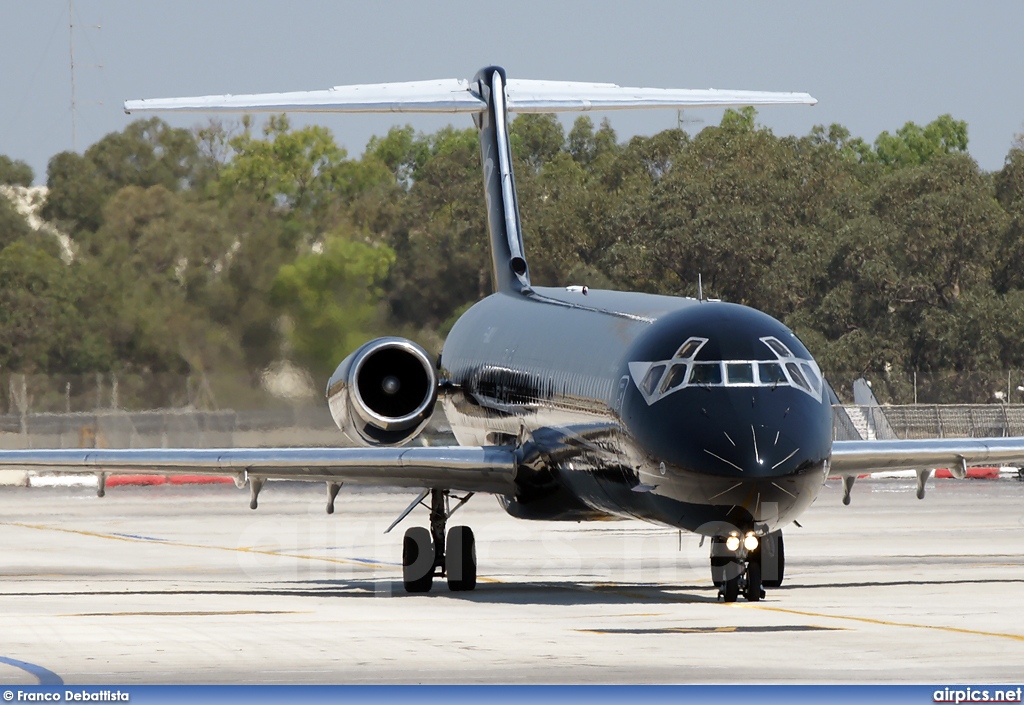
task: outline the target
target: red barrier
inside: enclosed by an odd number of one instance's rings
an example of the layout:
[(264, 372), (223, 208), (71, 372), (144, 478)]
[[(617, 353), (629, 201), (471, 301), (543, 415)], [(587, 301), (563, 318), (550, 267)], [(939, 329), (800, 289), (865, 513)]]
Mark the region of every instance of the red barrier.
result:
[(123, 475), (115, 474), (107, 477), (106, 482), (106, 487), (127, 486), (147, 486), (168, 484), (175, 485), (200, 484), (219, 484), (234, 483), (233, 478), (220, 476), (190, 475), (173, 475), (169, 476), (157, 475)]
[(234, 483), (233, 477), (197, 475), (173, 475), (168, 477), (169, 483), (173, 485), (198, 484), (227, 484)]
[[(971, 479), (999, 479), (1001, 470), (999, 468), (989, 467), (967, 468), (967, 477)], [(883, 471), (878, 475), (891, 477), (895, 476), (913, 478), (914, 476), (914, 471)], [(943, 479), (950, 479), (953, 477), (951, 472), (947, 469), (936, 469), (932, 477)], [(859, 474), (856, 479), (866, 479), (873, 476), (869, 474)], [(839, 476), (829, 476), (828, 480), (833, 480), (837, 481), (843, 479)]]
[[(973, 479), (998, 479), (1000, 475), (1000, 468), (987, 467), (967, 468), (967, 477)], [(934, 477), (947, 479), (953, 477), (951, 472), (947, 469), (937, 469)]]

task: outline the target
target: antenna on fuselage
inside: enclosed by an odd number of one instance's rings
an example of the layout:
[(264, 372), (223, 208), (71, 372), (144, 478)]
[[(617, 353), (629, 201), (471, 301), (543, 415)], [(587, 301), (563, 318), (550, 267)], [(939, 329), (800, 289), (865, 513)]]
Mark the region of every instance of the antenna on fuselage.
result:
[(698, 273), (698, 301), (703, 301), (704, 299), (703, 295), (702, 282), (702, 277), (701, 273)]

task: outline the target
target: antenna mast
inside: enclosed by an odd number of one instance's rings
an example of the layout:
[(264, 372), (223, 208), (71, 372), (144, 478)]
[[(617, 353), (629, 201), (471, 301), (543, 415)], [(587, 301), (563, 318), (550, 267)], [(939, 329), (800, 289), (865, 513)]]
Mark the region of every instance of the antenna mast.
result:
[(71, 108), (72, 130), (72, 147), (73, 151), (77, 152), (77, 126), (76, 103), (75, 65), (74, 60), (74, 36), (73, 7), (73, 0), (68, 0), (69, 14), (69, 44), (71, 87)]

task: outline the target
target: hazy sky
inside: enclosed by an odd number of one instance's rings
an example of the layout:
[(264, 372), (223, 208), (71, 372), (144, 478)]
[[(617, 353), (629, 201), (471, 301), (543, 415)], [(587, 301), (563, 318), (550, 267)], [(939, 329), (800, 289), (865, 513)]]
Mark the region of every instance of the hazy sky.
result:
[[(622, 85), (810, 91), (820, 101), (818, 106), (762, 108), (760, 121), (780, 134), (806, 134), (813, 125), (838, 122), (869, 141), (910, 121), (925, 124), (944, 112), (968, 121), (971, 152), (985, 170), (999, 169), (1015, 135), (1024, 132), (1024, 3), (1014, 1), (963, 3), (922, 0), (836, 3), (787, 0), (753, 3), (623, 2), (488, 1), (429, 2), (404, 0), (386, 2), (233, 0), (74, 0), (78, 151), (130, 122), (121, 109), (123, 99), (315, 89), (342, 84), (472, 76), (483, 65), (500, 64), (514, 77), (616, 82)], [(2, 0), (0, 96), (0, 153), (29, 162), (41, 183), (51, 155), (72, 148), (68, 0)], [(406, 122), (429, 132), (446, 123), (469, 127), (469, 117), (347, 116), (300, 118), (328, 125), (353, 156), (361, 153), (369, 137)], [(675, 111), (612, 114), (612, 123), (621, 138), (660, 131), (677, 123)], [(174, 125), (193, 126), (205, 119), (196, 115), (164, 117)], [(717, 123), (720, 113), (694, 110), (685, 119)], [(686, 130), (698, 130), (702, 124), (688, 121)]]

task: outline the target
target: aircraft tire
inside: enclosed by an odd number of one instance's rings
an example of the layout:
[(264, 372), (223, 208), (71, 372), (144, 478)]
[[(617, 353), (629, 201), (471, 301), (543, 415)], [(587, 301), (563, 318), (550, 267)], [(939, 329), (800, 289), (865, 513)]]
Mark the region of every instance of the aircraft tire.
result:
[(447, 578), (450, 591), (470, 591), (476, 588), (477, 568), (475, 546), (475, 538), (470, 526), (455, 526), (450, 529), (447, 536), (446, 555)]
[(411, 593), (424, 593), (430, 591), (432, 585), (434, 569), (434, 550), (429, 530), (424, 527), (411, 527), (405, 533), (403, 543), (403, 581), (406, 592)]
[(746, 583), (744, 596), (748, 602), (755, 602), (760, 600), (762, 591), (761, 566), (759, 560), (751, 560), (747, 566), (746, 577)]
[[(765, 588), (777, 588), (781, 586), (784, 578), (785, 560), (785, 554), (783, 536), (782, 532), (778, 531), (765, 538), (774, 542), (774, 550), (777, 557), (777, 577), (772, 579), (763, 579), (762, 583)], [(762, 554), (764, 552), (762, 547)]]
[(721, 594), (724, 602), (729, 603), (736, 602), (739, 595), (739, 575), (726, 580), (724, 581)]

